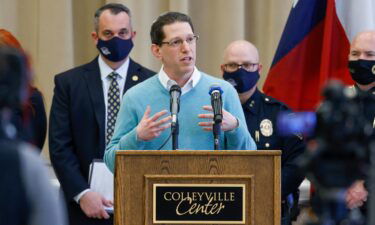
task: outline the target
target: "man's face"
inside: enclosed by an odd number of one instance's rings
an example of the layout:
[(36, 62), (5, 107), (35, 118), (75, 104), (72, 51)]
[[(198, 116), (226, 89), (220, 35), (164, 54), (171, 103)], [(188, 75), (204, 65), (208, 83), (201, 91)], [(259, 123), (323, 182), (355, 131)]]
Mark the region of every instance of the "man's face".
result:
[(350, 49), (349, 60), (357, 60), (361, 59), (368, 60), (375, 60), (375, 36), (367, 33), (357, 37), (353, 42)]
[(226, 71), (227, 72), (233, 72), (240, 68), (241, 67), (246, 70), (250, 72), (253, 72), (257, 70), (260, 72), (262, 66), (259, 63), (259, 57), (257, 51), (253, 47), (246, 44), (244, 44), (239, 43), (233, 45), (227, 49), (224, 55), (224, 62), (221, 66), (221, 68), (222, 72)]
[(116, 36), (122, 39), (126, 39), (133, 38), (135, 34), (132, 30), (130, 23), (130, 19), (127, 13), (123, 12), (121, 12), (116, 15), (112, 14), (110, 10), (107, 10), (103, 11), (99, 18), (99, 24), (97, 33), (95, 32), (91, 33), (94, 40), (95, 44), (97, 44), (99, 38), (104, 41), (109, 40)]
[(155, 56), (160, 59), (164, 66), (164, 70), (168, 75), (181, 77), (192, 73), (194, 69), (196, 56), (196, 39), (192, 30), (188, 22), (176, 22), (171, 24), (163, 26), (163, 30), (165, 38), (162, 42), (167, 42), (169, 43), (164, 43), (160, 46), (153, 44), (152, 48)]

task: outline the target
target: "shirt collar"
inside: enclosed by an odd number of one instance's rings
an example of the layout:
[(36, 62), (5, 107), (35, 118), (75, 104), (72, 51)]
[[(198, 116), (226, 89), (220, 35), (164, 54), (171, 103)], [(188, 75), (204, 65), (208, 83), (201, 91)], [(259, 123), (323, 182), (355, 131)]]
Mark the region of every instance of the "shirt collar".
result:
[[(191, 76), (184, 86), (181, 88), (182, 94), (186, 93), (187, 92), (196, 86), (199, 81), (201, 77), (201, 74), (199, 70), (195, 67), (194, 66), (194, 70)], [(159, 81), (160, 81), (164, 88), (166, 88), (168, 91), (172, 85), (177, 83), (174, 80), (170, 79), (168, 75), (166, 74), (164, 70), (164, 66), (162, 66), (158, 74)]]
[(103, 61), (101, 54), (100, 56), (99, 54), (98, 61), (101, 77), (101, 79), (104, 81), (107, 77), (107, 76), (113, 72), (114, 72), (118, 73), (120, 77), (125, 79), (126, 77), (129, 66), (129, 62), (130, 62), (129, 58), (116, 70), (115, 71), (105, 63), (104, 59)]

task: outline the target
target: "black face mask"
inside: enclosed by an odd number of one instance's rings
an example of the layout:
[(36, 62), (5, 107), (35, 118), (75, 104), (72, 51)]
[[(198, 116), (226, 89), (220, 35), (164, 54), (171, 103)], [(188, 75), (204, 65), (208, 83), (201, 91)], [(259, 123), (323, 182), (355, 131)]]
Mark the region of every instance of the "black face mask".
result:
[(228, 72), (224, 71), (223, 78), (234, 86), (238, 93), (243, 93), (248, 91), (255, 86), (259, 78), (260, 78), (259, 71), (249, 72), (242, 68), (239, 69), (233, 72)]
[(133, 47), (133, 43), (131, 38), (127, 39), (122, 39), (117, 37), (113, 37), (112, 39), (106, 41), (99, 39), (97, 44), (97, 48), (101, 53), (104, 57), (113, 62), (118, 62), (124, 59), (128, 56), (130, 52)]
[(364, 85), (366, 85), (370, 84), (375, 81), (375, 60), (367, 60), (359, 59), (361, 60), (349, 61), (348, 66), (353, 80), (359, 84)]

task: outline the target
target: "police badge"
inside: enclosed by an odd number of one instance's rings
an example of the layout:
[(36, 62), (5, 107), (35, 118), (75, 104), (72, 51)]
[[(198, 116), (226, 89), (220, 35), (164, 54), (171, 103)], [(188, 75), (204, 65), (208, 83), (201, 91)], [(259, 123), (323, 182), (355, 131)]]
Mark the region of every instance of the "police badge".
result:
[(273, 127), (272, 123), (269, 119), (265, 119), (261, 121), (260, 125), (260, 129), (261, 133), (263, 136), (268, 137), (272, 135), (273, 133)]

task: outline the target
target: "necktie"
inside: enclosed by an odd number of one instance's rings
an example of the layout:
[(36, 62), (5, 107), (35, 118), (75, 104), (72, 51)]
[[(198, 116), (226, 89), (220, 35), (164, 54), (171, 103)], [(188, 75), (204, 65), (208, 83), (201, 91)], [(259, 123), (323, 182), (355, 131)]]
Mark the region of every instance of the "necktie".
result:
[(106, 140), (106, 144), (108, 144), (112, 137), (114, 130), (116, 120), (117, 116), (120, 106), (120, 91), (119, 86), (117, 81), (117, 77), (120, 76), (115, 72), (113, 72), (107, 76), (110, 78), (110, 86), (108, 92), (107, 116), (107, 125)]

